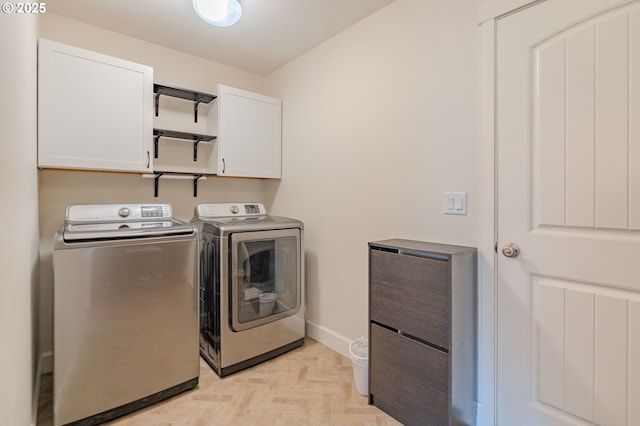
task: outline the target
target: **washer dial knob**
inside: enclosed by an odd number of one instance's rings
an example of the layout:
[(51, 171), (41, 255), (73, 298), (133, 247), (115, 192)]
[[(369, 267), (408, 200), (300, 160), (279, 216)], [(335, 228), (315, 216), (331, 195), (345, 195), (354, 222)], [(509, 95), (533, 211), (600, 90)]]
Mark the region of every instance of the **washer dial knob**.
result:
[(230, 208), (231, 213), (235, 214), (239, 213), (240, 210), (238, 206), (236, 205), (232, 205)]
[(121, 207), (118, 212), (119, 216), (125, 218), (129, 216), (130, 214), (130, 209), (125, 207)]

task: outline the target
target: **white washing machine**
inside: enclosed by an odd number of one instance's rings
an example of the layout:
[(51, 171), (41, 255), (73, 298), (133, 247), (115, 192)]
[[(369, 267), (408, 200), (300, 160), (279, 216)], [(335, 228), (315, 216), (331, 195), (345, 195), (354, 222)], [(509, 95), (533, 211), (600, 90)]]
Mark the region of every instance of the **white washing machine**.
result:
[(303, 344), (305, 335), (303, 222), (295, 219), (268, 215), (263, 205), (259, 203), (214, 203), (197, 205), (192, 223), (199, 230), (200, 240), (200, 354), (221, 377), (277, 356)]

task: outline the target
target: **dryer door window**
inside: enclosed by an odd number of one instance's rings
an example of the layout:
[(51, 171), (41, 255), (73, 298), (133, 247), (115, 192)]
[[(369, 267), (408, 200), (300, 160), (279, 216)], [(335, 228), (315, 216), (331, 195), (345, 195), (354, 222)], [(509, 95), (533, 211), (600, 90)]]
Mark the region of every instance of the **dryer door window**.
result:
[(292, 315), (299, 311), (301, 300), (301, 262), (300, 229), (287, 229), (285, 230), (232, 233), (230, 241), (232, 254), (230, 258), (231, 268), (230, 281), (232, 298), (231, 303), (232, 328), (237, 331), (248, 329)]

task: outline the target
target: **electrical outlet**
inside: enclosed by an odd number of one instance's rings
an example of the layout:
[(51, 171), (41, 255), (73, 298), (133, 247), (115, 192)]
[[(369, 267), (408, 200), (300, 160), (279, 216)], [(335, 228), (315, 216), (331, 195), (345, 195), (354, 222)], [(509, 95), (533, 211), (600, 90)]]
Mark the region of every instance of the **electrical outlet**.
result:
[(443, 210), (444, 214), (451, 215), (467, 215), (467, 192), (444, 192), (444, 206)]

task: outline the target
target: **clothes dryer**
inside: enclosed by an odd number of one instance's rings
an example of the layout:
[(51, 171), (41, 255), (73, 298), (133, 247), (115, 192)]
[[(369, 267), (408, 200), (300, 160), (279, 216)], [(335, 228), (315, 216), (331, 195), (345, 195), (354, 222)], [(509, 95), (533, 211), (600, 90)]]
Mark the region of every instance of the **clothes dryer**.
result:
[(212, 203), (197, 205), (192, 223), (200, 233), (200, 354), (221, 377), (227, 375), (284, 353), (303, 344), (305, 335), (303, 223), (295, 219), (268, 215), (263, 205), (259, 203)]

